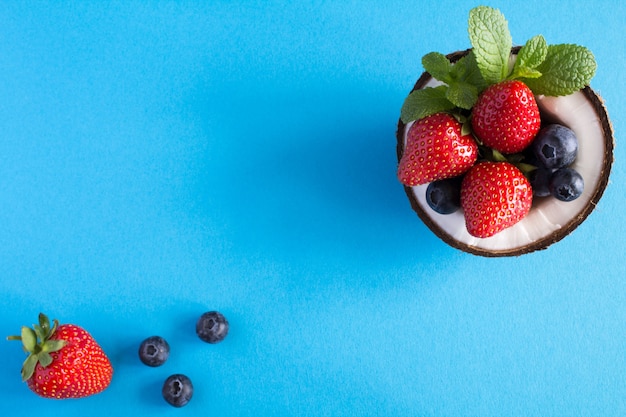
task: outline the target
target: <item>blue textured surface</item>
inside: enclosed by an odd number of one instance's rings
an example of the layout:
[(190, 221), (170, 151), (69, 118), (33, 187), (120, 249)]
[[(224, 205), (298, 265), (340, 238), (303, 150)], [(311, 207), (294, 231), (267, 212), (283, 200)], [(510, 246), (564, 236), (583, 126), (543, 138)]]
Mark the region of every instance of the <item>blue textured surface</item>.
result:
[[(155, 415), (278, 416), (626, 416), (626, 286), (623, 145), (625, 117), (623, 25), (626, 9), (620, 1), (578, 2), (491, 2), (507, 16), (515, 44), (542, 32), (549, 43), (580, 43), (593, 50), (600, 68), (591, 85), (604, 97), (617, 135), (616, 161), (609, 186), (597, 209), (572, 235), (545, 251), (517, 258), (486, 259), (458, 252), (437, 239), (416, 217), (395, 177), (395, 129), (400, 106), (421, 71), (421, 56), (430, 51), (448, 52), (468, 47), (467, 15), (474, 2), (441, 1), (426, 7), (415, 1), (356, 2), (114, 2), (3, 2), (0, 8), (0, 272), (2, 280), (2, 336), (18, 332), (21, 325), (34, 322), (39, 311), (89, 329), (110, 356), (116, 373), (106, 392), (83, 400), (54, 401), (37, 398), (18, 378), (23, 355), (17, 343), (0, 340), (0, 397), (7, 416), (27, 409), (31, 414), (111, 416), (137, 412)], [(226, 341), (212, 347), (194, 336), (194, 319), (211, 308), (224, 312), (232, 327)], [(189, 406), (175, 411), (160, 398), (160, 385), (169, 374), (181, 372), (193, 379), (196, 393)], [(169, 339), (171, 358), (162, 368), (147, 368), (137, 358), (138, 343), (154, 333)]]

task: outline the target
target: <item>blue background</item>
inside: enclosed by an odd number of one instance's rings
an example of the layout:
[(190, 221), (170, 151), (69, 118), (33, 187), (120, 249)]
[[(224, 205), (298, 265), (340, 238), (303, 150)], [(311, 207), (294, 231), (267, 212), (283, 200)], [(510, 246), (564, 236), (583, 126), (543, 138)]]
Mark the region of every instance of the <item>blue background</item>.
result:
[[(133, 2), (1, 2), (0, 9), (0, 272), (2, 280), (2, 336), (17, 333), (21, 325), (34, 323), (39, 312), (88, 328), (110, 356), (115, 369), (113, 382), (104, 393), (81, 400), (54, 401), (37, 398), (18, 378), (24, 355), (16, 342), (0, 341), (0, 393), (4, 415), (28, 409), (31, 414), (111, 416), (138, 412), (156, 415), (283, 416), (626, 416), (626, 299), (624, 221), (625, 146), (619, 146), (626, 125), (624, 2), (489, 2), (505, 14), (516, 45), (541, 32), (550, 43), (579, 43), (593, 50), (600, 68), (591, 84), (604, 98), (614, 125), (617, 145), (610, 185), (596, 210), (573, 234), (546, 250), (518, 258), (488, 259), (459, 252), (440, 241), (416, 218), (396, 177), (395, 131), (400, 106), (421, 71), (421, 56), (430, 51), (448, 52), (469, 47), (466, 16), (477, 3), (459, 0), (424, 3), (413, 1), (292, 2), (288, 1)], [(195, 337), (194, 322), (202, 312), (215, 309), (224, 313), (232, 327), (226, 341), (217, 345), (204, 344)], [(185, 372), (195, 383), (195, 396), (187, 407), (175, 410), (162, 400), (159, 388), (168, 374)], [(171, 359), (159, 369), (140, 364), (136, 351), (141, 340), (155, 333), (169, 339)]]

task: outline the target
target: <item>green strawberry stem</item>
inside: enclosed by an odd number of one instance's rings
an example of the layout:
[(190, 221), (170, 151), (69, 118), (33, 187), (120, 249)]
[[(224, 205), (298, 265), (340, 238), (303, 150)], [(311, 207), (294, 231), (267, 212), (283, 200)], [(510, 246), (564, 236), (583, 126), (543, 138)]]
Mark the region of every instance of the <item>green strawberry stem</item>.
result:
[(518, 168), (527, 178), (531, 172), (538, 168), (534, 165), (524, 162), (525, 156), (521, 153), (511, 154), (505, 155), (495, 149), (479, 144), (479, 154), (482, 161), (501, 162), (509, 162)]
[(537, 166), (532, 165), (527, 163), (520, 162), (518, 163), (514, 163), (514, 164), (528, 179), (531, 172), (537, 169)]
[(63, 340), (50, 340), (51, 336), (55, 333), (59, 325), (58, 320), (54, 319), (51, 328), (50, 322), (47, 316), (40, 312), (39, 317), (39, 323), (30, 328), (24, 325), (21, 330), (21, 335), (8, 336), (6, 340), (17, 341), (22, 341), (23, 349), (28, 355), (22, 366), (21, 375), (23, 381), (27, 381), (33, 374), (38, 363), (43, 367), (49, 366), (52, 362), (52, 358), (50, 353), (58, 351), (64, 347), (67, 342)]

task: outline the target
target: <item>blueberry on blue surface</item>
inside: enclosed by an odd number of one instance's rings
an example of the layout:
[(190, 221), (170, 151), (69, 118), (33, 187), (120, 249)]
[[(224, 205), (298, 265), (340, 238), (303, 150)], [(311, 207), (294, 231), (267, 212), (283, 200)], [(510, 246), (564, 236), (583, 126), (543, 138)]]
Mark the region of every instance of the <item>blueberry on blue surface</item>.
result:
[(584, 181), (581, 175), (575, 170), (571, 168), (561, 168), (553, 173), (550, 182), (550, 186), (551, 194), (556, 198), (562, 201), (571, 201), (576, 199), (582, 194), (584, 187)]
[(168, 377), (165, 381), (162, 388), (162, 395), (166, 402), (175, 407), (183, 407), (191, 400), (194, 389), (191, 380), (186, 375), (180, 374), (175, 374)]
[(576, 159), (578, 148), (578, 141), (574, 132), (570, 129), (564, 126), (556, 124), (551, 124), (542, 128), (538, 133), (533, 141), (532, 146), (533, 152), (541, 166), (550, 169), (556, 169), (568, 166)]
[(210, 311), (201, 315), (196, 324), (196, 333), (200, 339), (208, 343), (217, 343), (223, 340), (226, 336), (229, 330), (229, 324), (225, 317), (220, 313), (216, 311)]
[(547, 169), (542, 167), (537, 167), (539, 168), (533, 170), (528, 174), (528, 178), (532, 188), (533, 192), (533, 196), (538, 197), (545, 197), (551, 195), (550, 186), (550, 181), (552, 174), (552, 170)]
[(426, 200), (429, 207), (439, 214), (451, 214), (457, 211), (460, 207), (460, 198), (461, 178), (457, 177), (454, 178), (439, 180), (431, 182), (428, 186), (426, 192)]
[(163, 338), (159, 336), (151, 336), (146, 339), (140, 344), (139, 351), (139, 358), (144, 364), (153, 367), (161, 366), (169, 357), (170, 347), (167, 341)]

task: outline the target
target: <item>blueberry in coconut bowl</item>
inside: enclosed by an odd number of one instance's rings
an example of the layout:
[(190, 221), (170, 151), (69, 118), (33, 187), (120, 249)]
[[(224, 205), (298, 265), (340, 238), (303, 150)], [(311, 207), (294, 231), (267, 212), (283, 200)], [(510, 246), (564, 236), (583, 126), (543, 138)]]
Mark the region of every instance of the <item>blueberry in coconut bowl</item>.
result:
[(576, 160), (578, 148), (578, 141), (575, 132), (565, 126), (557, 124), (549, 124), (541, 129), (533, 141), (532, 145), (532, 149), (536, 162), (541, 166), (548, 169), (557, 169), (571, 165)]

